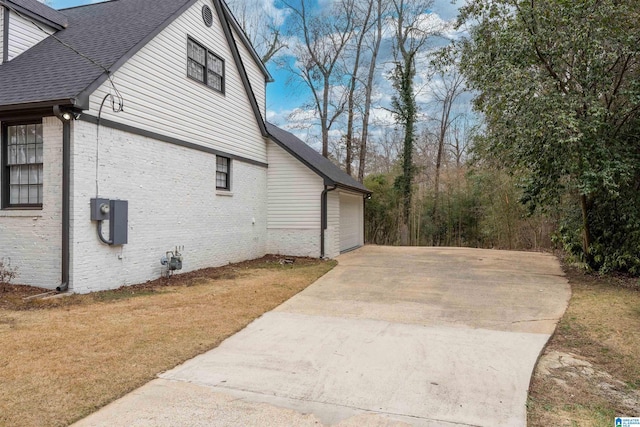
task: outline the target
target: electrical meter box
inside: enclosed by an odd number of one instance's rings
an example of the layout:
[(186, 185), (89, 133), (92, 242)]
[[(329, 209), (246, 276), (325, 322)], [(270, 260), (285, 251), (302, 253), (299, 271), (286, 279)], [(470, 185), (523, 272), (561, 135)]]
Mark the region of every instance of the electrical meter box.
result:
[(110, 200), (109, 204), (110, 208), (109, 213), (110, 244), (115, 245), (122, 245), (128, 243), (128, 201), (120, 200)]
[(109, 221), (109, 241), (104, 240), (101, 236), (102, 241), (111, 245), (122, 245), (128, 243), (128, 201), (120, 200), (113, 200), (101, 198), (94, 198), (90, 200), (90, 207), (91, 211), (90, 216), (92, 221)]

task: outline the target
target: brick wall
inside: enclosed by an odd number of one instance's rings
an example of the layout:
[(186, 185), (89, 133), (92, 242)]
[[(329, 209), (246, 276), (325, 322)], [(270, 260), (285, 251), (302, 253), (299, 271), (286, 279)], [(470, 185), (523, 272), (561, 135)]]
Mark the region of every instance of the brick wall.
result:
[(268, 228), (268, 241), (267, 252), (274, 254), (315, 257), (316, 258), (320, 256), (320, 229), (276, 229)]
[[(90, 199), (96, 196), (96, 125), (76, 120), (73, 124), (72, 165), (73, 174), (72, 193), (72, 260), (71, 287), (73, 291), (82, 293), (139, 283), (159, 277), (164, 269), (159, 259), (176, 245), (184, 246), (183, 272), (260, 257), (267, 252), (267, 221), (266, 168), (232, 160), (231, 192), (227, 193), (215, 190), (215, 156), (117, 130), (101, 127), (98, 163), (99, 197), (129, 201), (128, 244), (121, 246), (107, 246), (99, 241), (96, 231), (96, 223), (90, 220)], [(104, 234), (108, 235), (108, 226), (106, 222)]]
[(52, 289), (60, 285), (61, 275), (61, 206), (62, 166), (62, 124), (56, 117), (43, 118), (43, 210), (0, 210), (0, 258), (10, 258), (11, 265), (17, 267), (18, 274), (13, 283), (37, 286)]

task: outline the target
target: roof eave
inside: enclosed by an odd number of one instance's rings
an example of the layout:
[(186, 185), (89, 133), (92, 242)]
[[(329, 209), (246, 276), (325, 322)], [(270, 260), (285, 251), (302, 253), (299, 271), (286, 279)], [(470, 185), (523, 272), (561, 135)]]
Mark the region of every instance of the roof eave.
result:
[(36, 20), (56, 30), (62, 30), (68, 26), (68, 21), (61, 23), (55, 22), (20, 6), (15, 4), (9, 0), (0, 0), (0, 4), (15, 10), (20, 14)]
[(338, 188), (342, 189), (367, 195), (369, 195), (373, 193), (369, 190), (355, 187), (344, 184), (337, 183), (335, 184)]
[(0, 105), (0, 112), (4, 113), (9, 112), (18, 112), (28, 110), (34, 110), (52, 107), (56, 105), (63, 106), (70, 106), (82, 110), (88, 109), (88, 98), (72, 97), (68, 98), (63, 98), (28, 102), (2, 105)]
[(341, 183), (337, 182), (331, 178), (301, 156), (294, 150), (287, 145), (280, 141), (278, 138), (271, 134), (269, 134), (269, 138), (280, 147), (295, 158), (306, 166), (321, 178), (323, 179), (324, 185), (329, 186), (335, 186), (335, 187), (364, 194), (371, 194), (371, 191), (367, 189), (363, 189), (351, 186)]

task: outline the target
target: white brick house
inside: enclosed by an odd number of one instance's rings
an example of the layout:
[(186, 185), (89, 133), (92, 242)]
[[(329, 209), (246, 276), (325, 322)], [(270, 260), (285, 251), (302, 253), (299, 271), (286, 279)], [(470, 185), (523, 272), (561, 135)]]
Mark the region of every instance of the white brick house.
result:
[[(182, 248), (183, 272), (258, 257), (268, 253), (330, 257), (363, 244), (363, 206), (368, 190), (292, 135), (264, 122), (266, 85), (271, 78), (222, 0), (119, 0), (56, 11), (34, 0), (0, 0), (0, 120), (1, 134), (0, 167), (0, 259), (9, 258), (18, 271), (17, 283), (82, 293), (138, 283), (159, 277), (165, 270), (159, 259), (177, 246)], [(91, 209), (91, 199), (109, 205), (109, 200), (127, 201), (127, 207), (111, 204), (110, 220), (97, 220), (101, 214)]]

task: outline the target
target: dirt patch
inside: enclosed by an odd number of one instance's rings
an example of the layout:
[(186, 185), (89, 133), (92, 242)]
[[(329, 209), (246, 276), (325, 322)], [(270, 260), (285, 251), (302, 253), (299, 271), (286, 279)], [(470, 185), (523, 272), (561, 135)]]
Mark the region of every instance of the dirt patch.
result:
[[(203, 269), (186, 273), (181, 273), (168, 277), (163, 277), (143, 283), (122, 287), (112, 290), (97, 292), (90, 294), (96, 301), (112, 301), (160, 293), (167, 287), (188, 287), (202, 284), (212, 280), (232, 280), (247, 274), (250, 270), (261, 269), (279, 269), (283, 271), (296, 269), (318, 264), (318, 259), (306, 257), (286, 257), (271, 254), (260, 258), (223, 266)], [(23, 285), (0, 283), (0, 309), (13, 310), (31, 310), (57, 308), (85, 303), (88, 299), (82, 295), (66, 294), (64, 298), (56, 298), (56, 292), (48, 289)], [(32, 298), (41, 294), (43, 298)]]
[(532, 379), (528, 409), (528, 426), (612, 426), (616, 416), (639, 416), (640, 412), (640, 291), (637, 278), (588, 274), (576, 267), (564, 264), (564, 269), (572, 288), (572, 297), (567, 310), (539, 361)]
[(186, 360), (212, 348), (262, 314), (274, 308), (309, 285), (332, 268), (336, 263), (297, 257), (293, 264), (280, 264), (280, 257), (266, 257), (259, 260), (179, 275), (117, 290), (45, 300), (22, 300), (43, 290), (19, 287), (5, 288), (0, 317), (0, 426), (63, 426), (81, 418), (152, 379), (159, 373), (172, 368)]

